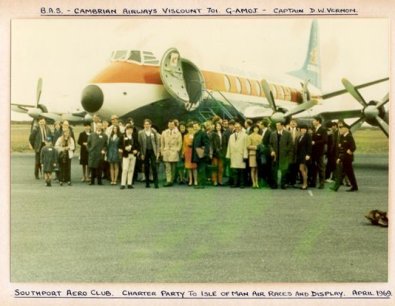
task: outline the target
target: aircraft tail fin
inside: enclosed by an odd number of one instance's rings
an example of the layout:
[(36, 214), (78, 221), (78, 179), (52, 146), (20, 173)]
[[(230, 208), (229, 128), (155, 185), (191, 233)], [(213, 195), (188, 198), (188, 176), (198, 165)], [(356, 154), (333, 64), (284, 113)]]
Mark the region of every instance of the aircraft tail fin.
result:
[(321, 62), (320, 58), (319, 37), (318, 24), (317, 20), (313, 20), (311, 27), (310, 34), (309, 44), (304, 64), (301, 69), (294, 71), (288, 73), (292, 75), (312, 84), (313, 85), (321, 90)]

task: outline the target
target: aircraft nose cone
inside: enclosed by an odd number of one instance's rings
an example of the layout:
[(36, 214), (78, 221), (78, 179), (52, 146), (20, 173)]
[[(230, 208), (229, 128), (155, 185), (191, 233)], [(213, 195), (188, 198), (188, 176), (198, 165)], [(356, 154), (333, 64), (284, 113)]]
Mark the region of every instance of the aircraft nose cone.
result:
[(101, 89), (96, 85), (89, 85), (83, 90), (82, 95), (82, 97), (81, 104), (85, 111), (92, 113), (96, 112), (102, 107), (104, 99), (103, 93)]

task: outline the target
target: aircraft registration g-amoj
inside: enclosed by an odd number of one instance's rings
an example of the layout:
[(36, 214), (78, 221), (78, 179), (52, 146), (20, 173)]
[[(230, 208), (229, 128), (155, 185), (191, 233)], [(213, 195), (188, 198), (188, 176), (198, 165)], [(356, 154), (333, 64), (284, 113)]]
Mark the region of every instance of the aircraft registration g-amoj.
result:
[[(274, 121), (285, 121), (293, 117), (299, 120), (308, 120), (315, 116), (321, 116), (323, 120), (358, 118), (352, 126), (352, 130), (358, 128), (365, 122), (378, 127), (388, 136), (388, 112), (384, 106), (389, 100), (388, 93), (382, 100), (366, 102), (359, 92), (358, 89), (389, 80), (388, 77), (355, 86), (346, 79), (341, 79), (345, 88), (334, 92), (323, 94), (321, 90), (321, 71), (318, 28), (318, 22), (314, 20), (311, 26), (309, 42), (306, 58), (301, 69), (284, 76), (284, 81), (276, 83), (264, 78), (257, 79), (220, 72), (201, 70), (191, 61), (182, 57), (179, 51), (175, 48), (168, 49), (159, 61), (152, 52), (137, 50), (117, 50), (112, 53), (110, 64), (97, 74), (83, 90), (81, 102), (84, 112), (65, 114), (50, 113), (45, 106), (39, 103), (42, 85), (42, 79), (38, 81), (36, 106), (12, 104), (12, 110), (27, 113), (33, 118), (44, 117), (51, 120), (67, 120), (76, 123), (91, 119), (92, 114), (96, 113), (103, 118), (109, 118), (113, 113), (122, 118), (132, 117), (137, 125), (141, 125), (144, 118), (150, 118), (160, 128), (165, 127), (170, 118), (204, 120), (216, 114), (224, 118), (255, 119), (267, 117)], [(359, 110), (323, 111), (315, 106), (325, 99), (349, 92), (363, 107)]]

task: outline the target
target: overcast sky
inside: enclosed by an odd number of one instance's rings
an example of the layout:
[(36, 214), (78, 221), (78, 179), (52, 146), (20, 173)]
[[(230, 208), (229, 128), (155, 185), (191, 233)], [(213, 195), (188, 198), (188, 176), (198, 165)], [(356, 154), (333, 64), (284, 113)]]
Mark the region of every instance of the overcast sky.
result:
[[(159, 60), (164, 51), (171, 47), (177, 47), (182, 56), (194, 62), (199, 68), (209, 70), (219, 70), (225, 67), (230, 67), (270, 80), (270, 76), (278, 75), (300, 68), (304, 62), (307, 50), (310, 28), (312, 19), (304, 18), (292, 19), (256, 18), (161, 18), (109, 19), (100, 19), (12, 20), (11, 61), (11, 103), (35, 104), (37, 78), (43, 77), (43, 90), (41, 101), (51, 111), (70, 111), (81, 108), (80, 101), (81, 91), (93, 76), (108, 64), (111, 51), (117, 49), (141, 49), (154, 52)], [(322, 18), (318, 20), (320, 36), (323, 92), (342, 89), (341, 78), (346, 77), (355, 84), (389, 76), (389, 23), (388, 19), (336, 18)], [(362, 91), (366, 99), (381, 99), (388, 91), (388, 82), (370, 89)], [(347, 95), (329, 102), (333, 105), (344, 103), (348, 108), (360, 106)], [(19, 118), (12, 112), (12, 119)]]

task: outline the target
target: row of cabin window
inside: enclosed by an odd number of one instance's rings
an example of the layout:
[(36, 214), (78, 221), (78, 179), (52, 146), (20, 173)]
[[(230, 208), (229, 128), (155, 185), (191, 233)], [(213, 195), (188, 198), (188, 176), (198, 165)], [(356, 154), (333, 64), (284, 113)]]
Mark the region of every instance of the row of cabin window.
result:
[[(242, 79), (238, 77), (229, 77), (228, 75), (224, 75), (225, 90), (228, 92), (233, 92), (243, 94), (259, 96), (265, 96), (260, 84), (260, 82), (256, 80)], [(296, 100), (298, 95), (298, 91), (294, 89), (285, 86), (273, 84), (269, 85), (275, 99), (286, 100), (290, 101)]]

